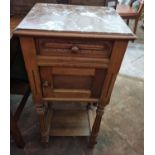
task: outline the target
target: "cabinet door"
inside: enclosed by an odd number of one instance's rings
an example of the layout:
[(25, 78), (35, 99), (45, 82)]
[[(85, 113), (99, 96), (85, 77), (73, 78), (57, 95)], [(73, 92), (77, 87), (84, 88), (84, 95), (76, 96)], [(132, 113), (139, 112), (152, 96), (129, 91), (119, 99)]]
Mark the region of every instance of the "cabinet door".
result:
[(81, 68), (61, 67), (40, 67), (40, 72), (42, 87), (42, 91), (43, 97), (53, 97), (66, 98), (91, 98), (91, 97), (95, 98), (99, 98), (99, 97), (101, 93), (102, 85), (103, 85), (106, 72), (104, 69), (86, 68)]

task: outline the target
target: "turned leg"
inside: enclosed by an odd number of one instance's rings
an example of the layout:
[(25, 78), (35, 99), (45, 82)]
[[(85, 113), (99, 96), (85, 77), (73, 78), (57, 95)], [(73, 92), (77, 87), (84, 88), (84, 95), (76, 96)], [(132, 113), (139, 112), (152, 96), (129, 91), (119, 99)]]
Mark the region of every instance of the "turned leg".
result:
[(102, 117), (102, 116), (104, 112), (104, 107), (103, 107), (99, 105), (96, 111), (96, 115), (95, 122), (94, 122), (91, 134), (89, 141), (89, 147), (92, 147), (97, 143), (96, 139), (98, 135), (99, 130)]
[(48, 144), (49, 140), (48, 125), (46, 119), (46, 110), (44, 105), (40, 105), (42, 106), (37, 106), (36, 109), (37, 113), (38, 113), (40, 125), (41, 135), (41, 143), (42, 141), (45, 145)]

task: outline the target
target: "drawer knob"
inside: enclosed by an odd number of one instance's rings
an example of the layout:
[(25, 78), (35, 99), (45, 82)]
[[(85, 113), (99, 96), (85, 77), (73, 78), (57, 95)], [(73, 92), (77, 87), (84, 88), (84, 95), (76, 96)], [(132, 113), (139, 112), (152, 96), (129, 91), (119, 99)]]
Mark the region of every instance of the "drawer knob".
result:
[(43, 83), (43, 87), (48, 87), (49, 85), (48, 81), (44, 81)]
[(71, 49), (72, 53), (77, 53), (79, 51), (79, 47), (77, 46), (73, 46)]

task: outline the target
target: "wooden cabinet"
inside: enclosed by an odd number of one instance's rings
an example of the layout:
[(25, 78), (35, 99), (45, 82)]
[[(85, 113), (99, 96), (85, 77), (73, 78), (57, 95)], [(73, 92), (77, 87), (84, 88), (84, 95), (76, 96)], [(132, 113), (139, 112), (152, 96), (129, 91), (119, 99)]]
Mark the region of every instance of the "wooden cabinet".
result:
[[(26, 17), (15, 30), (14, 34), (19, 36), (26, 67), (33, 96), (34, 101), (39, 118), (41, 130), (42, 141), (47, 143), (50, 135), (55, 136), (90, 136), (89, 142), (90, 146), (94, 146), (99, 130), (101, 120), (104, 110), (104, 108), (109, 102), (113, 87), (129, 40), (135, 39), (134, 35), (116, 12), (111, 8), (65, 5), (47, 4), (36, 4)], [(96, 118), (92, 120), (91, 111), (87, 108), (80, 110), (76, 109), (72, 111), (54, 110), (51, 105), (55, 101), (62, 101), (82, 103), (87, 105), (87, 103), (97, 103)], [(46, 106), (45, 102), (48, 102), (48, 106)]]

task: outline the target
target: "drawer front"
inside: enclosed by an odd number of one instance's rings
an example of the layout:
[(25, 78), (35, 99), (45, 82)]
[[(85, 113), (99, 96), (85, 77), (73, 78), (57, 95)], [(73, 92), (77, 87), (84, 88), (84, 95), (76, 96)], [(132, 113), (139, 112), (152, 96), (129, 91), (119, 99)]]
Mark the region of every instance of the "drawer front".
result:
[(113, 43), (112, 41), (108, 41), (88, 39), (68, 39), (48, 38), (38, 38), (37, 40), (36, 38), (36, 43), (37, 51), (39, 55), (50, 56), (70, 56), (74, 57), (74, 56), (84, 57), (88, 57), (95, 58), (93, 57), (100, 58), (109, 58), (111, 54)]
[(68, 98), (91, 98), (91, 97), (95, 98), (99, 98), (104, 80), (105, 74), (105, 70), (101, 69), (102, 70), (97, 70), (93, 68), (81, 68), (61, 67), (40, 67), (40, 76), (42, 87), (42, 91), (43, 97), (49, 97)]

